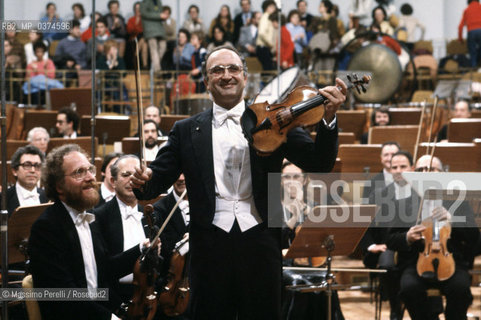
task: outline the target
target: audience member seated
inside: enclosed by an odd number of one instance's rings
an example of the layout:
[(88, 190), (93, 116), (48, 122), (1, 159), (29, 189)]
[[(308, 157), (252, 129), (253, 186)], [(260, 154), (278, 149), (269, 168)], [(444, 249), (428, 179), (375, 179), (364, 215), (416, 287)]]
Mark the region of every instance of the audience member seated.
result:
[[(88, 29), (82, 32), (81, 37), (82, 42), (87, 43), (87, 41), (91, 39), (92, 37), (92, 22), (90, 22)], [(99, 12), (95, 12), (94, 17), (95, 15), (95, 22), (99, 20), (98, 19), (102, 18), (102, 14)], [(96, 35), (98, 34), (98, 30), (96, 30)], [(107, 31), (109, 35), (111, 34)]]
[[(100, 57), (105, 55), (104, 50), (104, 43), (110, 39), (113, 39), (113, 37), (109, 35), (106, 22), (104, 18), (101, 18), (96, 21), (96, 33), (97, 35), (95, 39), (96, 43), (96, 50), (97, 68), (98, 66), (98, 61)], [(87, 56), (90, 65), (92, 58), (92, 53), (93, 39), (91, 38), (87, 43)]]
[[(62, 20), (58, 15), (56, 11), (56, 6), (53, 2), (49, 2), (46, 6), (46, 15), (40, 18), (40, 22), (43, 23), (48, 23), (53, 24), (62, 22)], [(54, 40), (58, 40), (63, 38), (64, 34), (59, 32), (55, 30), (55, 27), (48, 28), (47, 26), (45, 27), (47, 31), (44, 31), (44, 38), (50, 42)]]
[(264, 70), (274, 70), (273, 58), (272, 51), (274, 50), (276, 34), (272, 23), (269, 19), (270, 14), (274, 13), (277, 9), (276, 1), (271, 0), (265, 0), (262, 4), (263, 13), (259, 22), (257, 37), (256, 42), (256, 55), (261, 63)]
[(157, 72), (161, 70), (161, 62), (165, 54), (167, 45), (166, 42), (166, 33), (162, 21), (167, 18), (167, 14), (163, 12), (159, 2), (156, 0), (143, 0), (140, 7), (144, 38), (147, 40), (149, 48), (151, 64), (154, 72)]
[(120, 57), (124, 57), (126, 41), (125, 40), (127, 34), (126, 29), (125, 21), (123, 17), (119, 13), (119, 5), (120, 5), (118, 0), (109, 0), (108, 5), (109, 13), (104, 16), (106, 20), (108, 29), (113, 38), (118, 42), (119, 46), (119, 53)]
[(253, 12), (252, 17), (248, 22), (247, 25), (241, 27), (240, 32), (239, 39), (237, 43), (237, 48), (241, 54), (245, 57), (256, 56), (256, 41), (258, 32), (258, 28), (259, 22), (262, 16), (261, 12), (255, 11), (257, 12)]
[(290, 34), (295, 47), (295, 53), (297, 64), (303, 68), (304, 66), (303, 51), (307, 44), (307, 36), (305, 28), (300, 24), (300, 16), (299, 11), (295, 10), (290, 10), (288, 17), (286, 27)]
[(173, 70), (173, 65), (172, 54), (174, 50), (177, 43), (177, 29), (176, 31), (177, 25), (175, 19), (171, 17), (172, 11), (170, 6), (163, 6), (163, 12), (166, 17), (162, 22), (166, 34), (167, 46), (166, 51), (163, 57), (162, 62), (162, 68), (165, 70)]
[(127, 22), (127, 32), (129, 41), (127, 45), (126, 59), (125, 59), (130, 69), (134, 69), (136, 65), (136, 48), (135, 39), (137, 39), (139, 49), (140, 59), (142, 69), (148, 69), (148, 45), (143, 35), (143, 31), (141, 15), (140, 7), (142, 2), (138, 1), (134, 3), (133, 10), (134, 14)]
[[(467, 100), (459, 100), (455, 105), (453, 114), (453, 118), (466, 119), (471, 117), (471, 108)], [(448, 126), (448, 124), (444, 124), (443, 126), (438, 133), (437, 137), (437, 141), (440, 142), (447, 142)]]
[(368, 40), (378, 42), (376, 43), (382, 44), (386, 46), (399, 56), (402, 53), (400, 44), (394, 39), (392, 37), (385, 35), (383, 35), (381, 29), (380, 25), (376, 22), (374, 22), (370, 27), (370, 31), (368, 34)]
[(207, 47), (207, 52), (211, 52), (214, 48), (221, 46), (233, 46), (231, 42), (227, 40), (226, 35), (226, 33), (223, 27), (219, 25), (217, 25), (213, 27), (213, 37)]
[(41, 174), (41, 170), (44, 159), (44, 154), (36, 147), (29, 145), (24, 147), (20, 147), (13, 155), (11, 161), (12, 172), (16, 180), (16, 184), (7, 190), (7, 209), (9, 217), (10, 217), (17, 207), (35, 205), (48, 202), (48, 200), (43, 189), (37, 187)]
[(379, 7), (374, 8), (372, 12), (372, 24), (375, 24), (379, 25), (380, 29), (381, 32), (386, 34), (390, 36), (394, 36), (394, 31), (390, 24), (387, 20), (387, 14), (385, 10), (382, 6), (377, 6)]
[[(391, 121), (391, 118), (388, 107), (381, 107), (376, 109), (375, 108), (372, 112), (371, 117), (371, 127), (378, 126), (384, 126), (389, 125)], [(369, 132), (367, 132), (362, 135), (361, 140), (361, 144), (367, 144), (368, 142)]]
[(35, 81), (31, 78), (33, 78), (40, 75), (51, 79), (55, 79), (55, 65), (51, 59), (44, 59), (47, 49), (46, 45), (42, 41), (38, 41), (33, 44), (33, 49), (35, 53), (36, 59), (30, 63), (27, 67), (26, 78), (28, 80)]
[(190, 5), (188, 9), (189, 18), (183, 23), (182, 28), (183, 28), (189, 31), (189, 32), (200, 31), (206, 33), (205, 28), (202, 20), (199, 15), (199, 7), (196, 5)]
[(19, 78), (23, 79), (24, 76), (22, 70), (21, 58), (16, 54), (12, 52), (13, 47), (12, 46), (10, 40), (5, 40), (4, 43), (5, 62), (4, 69), (5, 67), (6, 89), (6, 101), (19, 101), (21, 94), (21, 82), (15, 81), (14, 82), (13, 78)]
[(90, 25), (91, 21), (91, 17), (90, 16), (85, 14), (85, 10), (83, 4), (79, 3), (74, 3), (71, 8), (72, 8), (73, 14), (72, 20), (78, 20), (80, 23), (80, 30), (82, 33), (88, 29)]
[(192, 69), (190, 73), (192, 79), (196, 81), (196, 92), (201, 93), (205, 92), (205, 85), (203, 81), (203, 76), (201, 71), (203, 62), (204, 63), (207, 52), (206, 48), (204, 46), (204, 34), (198, 31), (191, 34), (190, 43), (194, 46), (195, 50), (192, 56)]
[(150, 105), (144, 109), (144, 120), (153, 120), (156, 124), (158, 128), (158, 136), (160, 137), (165, 136), (169, 133), (164, 133), (160, 128), (161, 121), (160, 112), (160, 111), (158, 107), (154, 105)]
[(363, 191), (363, 203), (367, 203), (377, 189), (381, 189), (393, 182), (392, 175), (390, 171), (391, 159), (394, 154), (400, 151), (400, 145), (396, 142), (392, 141), (383, 143), (381, 150), (380, 158), (383, 168), (381, 172), (376, 175), (370, 180), (368, 184), (364, 186)]
[(121, 153), (114, 152), (107, 154), (104, 158), (101, 169), (102, 183), (99, 189), (99, 193), (100, 197), (99, 201), (96, 207), (99, 207), (105, 203), (110, 201), (115, 196), (115, 192), (113, 182), (111, 178), (111, 167), (118, 158), (124, 154)]
[(18, 36), (16, 30), (12, 30), (10, 29), (6, 31), (5, 32), (5, 39), (9, 41), (11, 45), (11, 54), (20, 57), (20, 61), (22, 68), (26, 66), (26, 60), (24, 46), (22, 42), (20, 41)]
[(233, 40), (234, 27), (234, 23), (232, 19), (229, 6), (225, 5), (222, 5), (218, 14), (217, 17), (212, 20), (209, 29), (209, 34), (208, 32), (209, 41), (212, 42), (215, 37), (214, 30), (214, 26), (221, 26), (224, 30), (224, 37), (226, 41), (232, 42)]
[(77, 20), (73, 20), (71, 24), (71, 28), (68, 36), (60, 41), (57, 46), (55, 53), (54, 61), (65, 61), (65, 56), (69, 55), (70, 56), (75, 59), (76, 64), (78, 64), (82, 70), (87, 68), (86, 45), (80, 39), (81, 32), (80, 29), (80, 24)]
[[(44, 43), (47, 49), (49, 45), (48, 41), (43, 39), (43, 33), (39, 32), (37, 30), (33, 30), (29, 32), (29, 39), (30, 41), (24, 45), (24, 48), (27, 66), (30, 63), (37, 60), (37, 58), (34, 51), (33, 44), (36, 42), (40, 41)], [(45, 60), (45, 61), (49, 58), (48, 54), (48, 50), (46, 50), (44, 54), (43, 60)]]
[(77, 138), (77, 132), (79, 125), (80, 118), (78, 114), (72, 108), (68, 107), (64, 107), (58, 111), (57, 115), (56, 126), (59, 137), (63, 137), (65, 139), (73, 139)]
[(144, 150), (145, 161), (154, 161), (160, 148), (157, 141), (158, 137), (158, 131), (159, 129), (156, 123), (152, 120), (149, 119), (144, 121), (143, 128), (144, 139), (145, 143)]
[(239, 40), (241, 28), (248, 25), (252, 18), (254, 13), (251, 9), (251, 1), (249, 0), (241, 0), (240, 3), (241, 8), (241, 12), (234, 17), (234, 29), (232, 43), (237, 44)]
[[(139, 158), (134, 155), (122, 155), (113, 163), (110, 169), (111, 173), (110, 182), (114, 186), (115, 196), (109, 201), (94, 211), (95, 215), (98, 220), (101, 232), (104, 237), (108, 251), (113, 254), (118, 254), (126, 251), (137, 244), (145, 241), (150, 235), (147, 228), (144, 231), (143, 208), (139, 206), (130, 184), (130, 176), (135, 172), (135, 168), (140, 166)], [(119, 293), (123, 302), (128, 303), (132, 298), (134, 292), (133, 279), (133, 274), (131, 273), (119, 279)]]
[[(125, 63), (124, 59), (120, 55), (118, 46), (118, 42), (113, 39), (109, 39), (104, 43), (103, 48), (103, 53), (98, 56), (97, 65), (97, 69), (102, 70), (126, 70)], [(110, 80), (115, 79), (119, 79), (119, 73), (109, 73), (109, 75), (105, 75), (105, 78)], [(116, 86), (120, 84), (116, 82)]]
[(177, 46), (174, 51), (173, 55), (173, 59), (175, 67), (179, 69), (185, 71), (190, 71), (192, 68), (192, 56), (195, 50), (194, 46), (190, 42), (190, 33), (188, 30), (181, 28), (178, 33), (178, 42)]
[[(294, 44), (291, 38), (291, 35), (287, 29), (285, 25), (286, 23), (286, 19), (284, 15), (281, 15), (281, 33), (280, 56), (280, 65), (282, 70), (292, 67), (294, 64)], [(277, 35), (279, 27), (279, 18), (278, 13), (274, 13), (269, 16)], [(279, 48), (279, 44), (276, 44), (275, 49), (275, 60), (278, 60), (277, 48)], [(279, 41), (278, 36), (276, 41)]]
[(47, 151), (50, 138), (50, 136), (46, 129), (42, 127), (35, 127), (30, 130), (29, 131), (27, 135), (27, 141), (32, 145), (36, 147), (44, 154), (45, 156)]
[(320, 17), (315, 17), (312, 22), (309, 30), (305, 30), (312, 32), (313, 35), (315, 35), (319, 32), (327, 33), (330, 42), (329, 46), (328, 51), (334, 50), (337, 46), (341, 38), (340, 31), (338, 27), (337, 20), (334, 14), (334, 6), (332, 2), (328, 0), (322, 0), (319, 6)]

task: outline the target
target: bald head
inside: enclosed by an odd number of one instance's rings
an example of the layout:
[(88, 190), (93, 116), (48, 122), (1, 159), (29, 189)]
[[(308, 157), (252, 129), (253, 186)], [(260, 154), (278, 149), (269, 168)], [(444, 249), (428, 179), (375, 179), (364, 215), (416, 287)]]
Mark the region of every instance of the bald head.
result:
[(441, 172), (443, 171), (443, 167), (442, 163), (439, 158), (435, 157), (434, 156), (431, 163), (431, 156), (429, 155), (424, 155), (417, 160), (415, 168), (416, 171), (425, 172), (429, 171), (436, 172)]

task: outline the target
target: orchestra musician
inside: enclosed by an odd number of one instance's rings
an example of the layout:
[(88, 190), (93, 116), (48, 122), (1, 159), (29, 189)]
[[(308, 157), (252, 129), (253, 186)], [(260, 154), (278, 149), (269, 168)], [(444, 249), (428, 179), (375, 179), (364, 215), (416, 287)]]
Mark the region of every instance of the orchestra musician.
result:
[(42, 175), (42, 181), (46, 188), (46, 195), (55, 202), (36, 221), (32, 226), (28, 249), (31, 260), (31, 271), (35, 288), (84, 288), (88, 289), (109, 288), (108, 301), (100, 301), (93, 299), (87, 299), (83, 301), (39, 301), (42, 319), (120, 319), (112, 312), (120, 306), (120, 300), (112, 284), (120, 278), (132, 272), (135, 261), (139, 257), (142, 248), (149, 245), (148, 241), (138, 244), (118, 255), (111, 255), (105, 244), (94, 215), (87, 212), (99, 201), (95, 178), (95, 167), (89, 163), (86, 153), (78, 145), (66, 144), (53, 150), (48, 154)]
[(280, 243), (280, 230), (267, 228), (267, 172), (280, 172), (283, 159), (286, 158), (306, 171), (326, 172), (332, 169), (337, 155), (338, 133), (335, 117), (336, 111), (345, 100), (347, 87), (340, 79), (336, 79), (336, 85), (319, 90), (330, 102), (325, 105), (324, 119), (317, 125), (317, 138), (314, 142), (303, 129), (297, 128), (287, 133), (287, 142), (271, 155), (266, 157), (259, 156), (248, 144), (241, 131), (240, 118), (245, 108), (243, 94), (247, 79), (246, 63), (233, 47), (223, 46), (215, 49), (207, 56), (203, 69), (204, 81), (212, 97), (214, 104), (213, 108), (187, 119), (176, 122), (167, 142), (148, 168), (138, 169), (131, 180), (138, 198), (153, 198), (170, 186), (183, 172), (189, 194), (190, 217), (189, 244), (191, 260), (190, 272), (192, 319), (277, 319), (280, 315), (282, 261)]
[[(144, 228), (143, 213), (143, 209), (138, 203), (137, 199), (133, 193), (129, 181), (130, 176), (135, 172), (135, 167), (140, 165), (139, 159), (136, 155), (122, 155), (110, 166), (110, 182), (114, 188), (115, 196), (109, 201), (94, 210), (95, 215), (101, 232), (104, 238), (107, 249), (111, 254), (118, 254), (127, 250), (137, 243), (144, 241), (149, 235), (148, 228)], [(119, 280), (119, 292), (123, 302), (127, 302), (132, 298), (133, 288), (132, 282), (133, 278), (133, 274), (129, 274)]]
[[(449, 279), (442, 281), (435, 279), (428, 280), (418, 275), (416, 268), (418, 257), (424, 246), (422, 233), (427, 227), (416, 223), (420, 202), (420, 198), (402, 176), (402, 172), (413, 171), (413, 163), (411, 155), (404, 151), (400, 151), (392, 156), (391, 166), (394, 182), (381, 191), (378, 196), (383, 197), (381, 208), (382, 216), (388, 216), (391, 205), (395, 211), (394, 221), (390, 221), (389, 233), (386, 239), (386, 248), (397, 252), (397, 267), (400, 271), (400, 298), (404, 303), (412, 319), (437, 319), (438, 315), (436, 311), (429, 302), (426, 290), (431, 287), (439, 288), (446, 297), (447, 302), (445, 312), (446, 319), (465, 319), (467, 310), (472, 301), (470, 286), (471, 282), (468, 269), (472, 266), (474, 247), (479, 237), (479, 231), (475, 224), (472, 210), (468, 203), (464, 202), (453, 212), (448, 211), (454, 202), (445, 200), (440, 203), (435, 203), (431, 215), (441, 221), (450, 221), (451, 217), (461, 217), (464, 222), (452, 222), (451, 237), (448, 242), (448, 248), (453, 253), (455, 264), (455, 272)], [(418, 162), (416, 167), (423, 168), (430, 162), (430, 158)]]

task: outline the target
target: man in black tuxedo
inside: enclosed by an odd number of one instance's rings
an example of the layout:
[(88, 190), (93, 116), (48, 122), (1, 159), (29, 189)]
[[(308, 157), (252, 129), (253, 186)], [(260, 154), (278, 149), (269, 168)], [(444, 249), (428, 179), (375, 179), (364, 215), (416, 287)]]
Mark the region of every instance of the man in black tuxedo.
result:
[(113, 312), (120, 304), (120, 299), (111, 286), (117, 279), (130, 273), (141, 249), (138, 244), (120, 255), (111, 255), (105, 244), (94, 215), (86, 212), (98, 202), (99, 195), (97, 191), (95, 177), (95, 167), (89, 163), (86, 153), (78, 145), (70, 144), (54, 149), (48, 154), (41, 181), (46, 187), (46, 194), (55, 203), (44, 212), (32, 226), (28, 249), (31, 260), (31, 269), (35, 288), (110, 288), (108, 301), (85, 300), (81, 301), (40, 301), (40, 308), (43, 319), (118, 319)]
[(241, 28), (246, 25), (247, 25), (250, 19), (252, 18), (253, 14), (251, 10), (251, 1), (249, 0), (240, 0), (240, 4), (242, 11), (234, 17), (234, 23), (233, 44), (236, 44), (239, 39), (240, 33)]
[[(186, 194), (177, 207), (161, 235), (161, 239), (163, 256), (169, 262), (172, 251), (178, 241), (182, 240), (185, 235), (188, 231), (188, 226), (190, 221), (190, 217), (188, 195)], [(160, 228), (186, 188), (185, 183), (185, 178), (182, 173), (173, 185), (173, 191), (163, 198), (158, 201), (154, 204), (154, 213), (156, 217), (156, 225)]]
[(28, 144), (27, 146), (18, 148), (12, 157), (11, 162), (12, 172), (16, 179), (16, 184), (7, 190), (7, 209), (9, 217), (10, 217), (17, 207), (22, 206), (35, 205), (48, 202), (48, 200), (43, 189), (37, 187), (38, 182), (41, 174), (41, 167), (44, 160), (44, 155), (39, 149)]
[(376, 189), (382, 189), (394, 181), (392, 179), (392, 174), (390, 173), (391, 159), (392, 155), (399, 151), (400, 147), (398, 143), (393, 141), (382, 143), (380, 159), (383, 166), (383, 170), (372, 178), (369, 183), (364, 186), (363, 191), (363, 201), (369, 201), (370, 204), (372, 204), (374, 193)]
[(105, 156), (101, 167), (102, 183), (100, 186), (99, 191), (100, 198), (99, 202), (95, 207), (99, 207), (109, 201), (115, 196), (115, 192), (113, 182), (111, 178), (111, 173), (110, 168), (113, 164), (119, 157), (123, 155), (123, 153), (113, 152), (106, 155)]
[(247, 80), (246, 63), (234, 48), (223, 46), (215, 49), (207, 56), (203, 69), (204, 81), (214, 101), (213, 108), (187, 119), (177, 122), (171, 132), (168, 141), (148, 168), (138, 169), (131, 179), (137, 196), (143, 198), (153, 198), (170, 186), (183, 172), (189, 196), (190, 216), (189, 232), (191, 299), (192, 319), (276, 319), (280, 317), (282, 259), (280, 229), (268, 228), (267, 202), (267, 172), (280, 172), (283, 159), (287, 159), (307, 171), (329, 172), (332, 168), (337, 154), (338, 137), (335, 114), (341, 103), (345, 101), (346, 85), (340, 79), (336, 79), (336, 86), (327, 87), (319, 91), (331, 101), (325, 105), (324, 117), (317, 127), (317, 139), (313, 142), (308, 133), (298, 127), (287, 134), (287, 142), (269, 156), (259, 156), (243, 136), (240, 124), (240, 118), (245, 109), (243, 93)]
[[(447, 320), (458, 319), (465, 319), (467, 310), (472, 301), (470, 289), (471, 280), (468, 271), (471, 266), (472, 268), (474, 247), (477, 243), (479, 236), (479, 230), (474, 221), (473, 211), (466, 201), (462, 202), (457, 209), (452, 210), (453, 201), (431, 200), (423, 202), (423, 212), (430, 206), (429, 214), (441, 223), (448, 222), (453, 218), (451, 225), (451, 236), (448, 242), (448, 250), (453, 253), (455, 264), (455, 272), (448, 280), (440, 281), (435, 278), (425, 278), (418, 275), (416, 268), (419, 253), (424, 249), (424, 241), (422, 232), (427, 229), (423, 224), (417, 224), (420, 199), (416, 192), (404, 180), (401, 173), (407, 171), (412, 171), (413, 163), (408, 153), (400, 151), (392, 156), (391, 165), (391, 170), (395, 182), (384, 189), (381, 196), (386, 199), (390, 196), (395, 196), (393, 203), (386, 203), (381, 209), (384, 216), (391, 211), (387, 207), (393, 204), (396, 213), (395, 218), (391, 223), (389, 233), (386, 240), (387, 249), (397, 251), (397, 267), (401, 273), (399, 294), (407, 309), (412, 319), (438, 319), (438, 311), (433, 308), (433, 302), (428, 300), (426, 290), (431, 287), (439, 288), (446, 297), (447, 304), (445, 314)], [(417, 165), (421, 168), (425, 165), (418, 161)], [(400, 210), (404, 210), (404, 215), (399, 215)], [(455, 221), (455, 217), (462, 220)]]
[[(110, 166), (111, 176), (110, 178), (116, 194), (112, 199), (101, 206), (95, 209), (94, 213), (98, 222), (101, 233), (103, 234), (108, 251), (112, 254), (118, 254), (124, 252), (137, 243), (142, 242), (148, 237), (148, 230), (144, 230), (142, 208), (139, 206), (136, 198), (132, 191), (129, 181), (130, 176), (140, 164), (138, 157), (134, 155), (122, 155)], [(127, 302), (131, 299), (134, 289), (132, 285), (132, 273), (119, 280), (119, 292), (123, 301)]]

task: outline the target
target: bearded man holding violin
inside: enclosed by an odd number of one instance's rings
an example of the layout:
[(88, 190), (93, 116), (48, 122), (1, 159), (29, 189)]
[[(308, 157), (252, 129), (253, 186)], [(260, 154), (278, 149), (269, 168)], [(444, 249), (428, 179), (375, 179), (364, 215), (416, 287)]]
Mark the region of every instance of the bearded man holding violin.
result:
[[(394, 182), (381, 191), (376, 202), (382, 203), (380, 213), (384, 217), (389, 216), (393, 217), (386, 225), (389, 229), (386, 244), (387, 248), (397, 252), (397, 266), (401, 273), (399, 294), (407, 309), (411, 318), (415, 320), (438, 319), (438, 313), (433, 307), (432, 301), (428, 300), (427, 289), (432, 288), (440, 289), (441, 293), (446, 296), (446, 302), (445, 315), (447, 320), (460, 319), (465, 319), (467, 310), (473, 299), (470, 290), (471, 279), (468, 271), (472, 266), (474, 258), (474, 248), (479, 237), (479, 230), (476, 226), (472, 209), (465, 200), (454, 210), (453, 201), (441, 200), (424, 200), (423, 207), (431, 206), (429, 210), (430, 217), (419, 223), (418, 214), (421, 199), (402, 176), (403, 172), (414, 171), (412, 156), (406, 151), (400, 151), (392, 156), (391, 166)], [(452, 253), (452, 265), (454, 273), (445, 279), (440, 276), (443, 271), (443, 261), (434, 259), (426, 264), (436, 271), (424, 270), (419, 264), (426, 258), (423, 249), (435, 247), (434, 238), (426, 235), (429, 228), (437, 228), (438, 224), (443, 226), (450, 225), (451, 233), (441, 245), (444, 250)], [(416, 166), (421, 172), (426, 167), (431, 167), (432, 163), (441, 163), (437, 160), (432, 162), (423, 157), (418, 162)], [(424, 222), (432, 220), (431, 227)], [(441, 238), (444, 233), (440, 230)]]
[(261, 156), (249, 145), (242, 132), (240, 118), (246, 108), (243, 95), (247, 80), (247, 70), (245, 62), (233, 47), (218, 47), (207, 56), (203, 71), (205, 84), (214, 102), (213, 108), (187, 119), (176, 122), (167, 142), (148, 168), (139, 168), (131, 178), (131, 183), (138, 198), (144, 199), (153, 198), (173, 184), (180, 174), (184, 174), (189, 197), (190, 217), (189, 231), (190, 273), (192, 319), (276, 319), (280, 318), (282, 273), (281, 230), (268, 228), (267, 203), (267, 177), (269, 172), (281, 172), (282, 159), (286, 158), (308, 172), (327, 172), (332, 169), (337, 155), (338, 135), (335, 114), (340, 105), (345, 101), (346, 85), (340, 79), (335, 80), (338, 87), (330, 86), (318, 91), (331, 102), (325, 104), (324, 119), (318, 124), (316, 141), (312, 141), (308, 133), (298, 127), (287, 133), (287, 142), (269, 156)]

